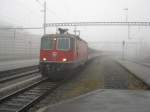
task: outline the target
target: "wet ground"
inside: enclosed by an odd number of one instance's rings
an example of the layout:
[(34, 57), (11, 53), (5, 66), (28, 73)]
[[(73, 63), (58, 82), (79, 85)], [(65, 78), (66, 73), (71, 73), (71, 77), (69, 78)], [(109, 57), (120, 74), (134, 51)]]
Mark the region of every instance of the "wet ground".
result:
[(41, 101), (31, 109), (28, 111), (32, 112), (35, 111), (40, 108), (45, 106), (59, 102), (63, 100), (69, 99), (83, 94), (97, 89), (124, 89), (135, 90), (144, 89), (142, 90), (148, 89), (148, 86), (138, 79), (132, 74), (125, 69), (120, 66), (117, 62), (110, 57), (104, 56), (102, 56), (97, 58), (84, 67), (81, 71), (76, 74), (77, 76), (74, 77), (58, 88), (52, 93), (51, 94)]

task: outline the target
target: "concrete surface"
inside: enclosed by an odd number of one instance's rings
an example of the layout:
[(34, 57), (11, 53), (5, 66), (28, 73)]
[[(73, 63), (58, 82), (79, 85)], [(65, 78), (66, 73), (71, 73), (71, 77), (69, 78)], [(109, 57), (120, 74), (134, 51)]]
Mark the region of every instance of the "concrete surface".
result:
[(82, 95), (73, 99), (69, 100), (53, 105), (41, 109), (37, 112), (150, 112), (150, 105), (149, 107), (150, 101), (150, 92), (148, 91), (124, 90), (119, 90), (105, 89), (102, 89)]
[[(58, 91), (54, 92), (52, 96), (44, 102), (44, 100), (41, 104), (41, 109), (37, 112), (91, 112), (150, 112), (149, 104), (150, 102), (150, 92), (148, 91), (141, 90), (142, 86), (140, 88), (137, 79), (129, 72), (117, 63), (116, 62), (113, 58), (108, 57), (104, 56), (106, 57), (100, 57), (96, 59), (78, 76), (78, 80), (74, 79), (74, 84), (72, 83), (70, 87), (67, 88), (67, 84), (63, 89), (59, 89)], [(89, 88), (90, 91), (94, 90), (89, 87), (95, 86), (93, 87), (96, 89), (100, 89), (98, 90), (84, 95), (78, 94), (76, 93), (84, 93), (86, 92), (82, 92), (87, 90), (87, 88)], [(68, 98), (68, 96), (74, 96), (69, 98), (73, 98), (73, 99), (65, 101), (67, 99), (64, 99), (63, 95), (67, 97)], [(51, 102), (56, 103), (55, 105), (51, 103)], [(79, 97), (73, 97), (76, 95), (77, 96), (78, 95)], [(49, 103), (49, 106), (45, 106)], [(62, 101), (61, 99), (63, 99), (63, 102)], [(96, 84), (94, 83), (97, 82)], [(36, 108), (38, 107), (37, 105)], [(29, 111), (32, 112), (34, 111)]]
[(150, 67), (147, 67), (136, 63), (124, 60), (119, 60), (118, 62), (132, 73), (135, 75), (144, 82), (148, 85), (150, 86)]
[(37, 59), (31, 59), (29, 60), (22, 60), (8, 61), (0, 62), (0, 71), (4, 71), (9, 70), (20, 68), (31, 66), (38, 65), (39, 64), (39, 60)]

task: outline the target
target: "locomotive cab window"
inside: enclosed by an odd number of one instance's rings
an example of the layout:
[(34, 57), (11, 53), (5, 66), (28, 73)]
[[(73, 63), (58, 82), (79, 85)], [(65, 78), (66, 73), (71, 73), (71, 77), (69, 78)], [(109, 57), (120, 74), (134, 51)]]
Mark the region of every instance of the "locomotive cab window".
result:
[(50, 50), (54, 48), (54, 42), (53, 38), (42, 38), (41, 41), (41, 49), (46, 50)]
[(70, 38), (58, 38), (57, 43), (57, 49), (60, 50), (69, 50), (70, 48)]

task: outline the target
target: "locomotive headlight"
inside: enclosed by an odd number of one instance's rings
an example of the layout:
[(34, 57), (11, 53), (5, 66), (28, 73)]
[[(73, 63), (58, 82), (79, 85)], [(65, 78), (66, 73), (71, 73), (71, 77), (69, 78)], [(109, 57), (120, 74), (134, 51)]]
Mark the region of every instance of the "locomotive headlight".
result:
[(65, 62), (68, 60), (65, 58), (63, 58), (62, 61)]
[(48, 59), (44, 58), (43, 57), (43, 61), (46, 61)]

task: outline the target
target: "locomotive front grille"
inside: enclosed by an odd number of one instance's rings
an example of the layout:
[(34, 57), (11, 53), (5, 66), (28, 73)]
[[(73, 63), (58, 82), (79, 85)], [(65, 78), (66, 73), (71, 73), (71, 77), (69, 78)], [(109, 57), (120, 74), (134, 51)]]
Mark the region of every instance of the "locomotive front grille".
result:
[(56, 52), (52, 52), (52, 58), (56, 58), (54, 59), (58, 58), (58, 53)]

